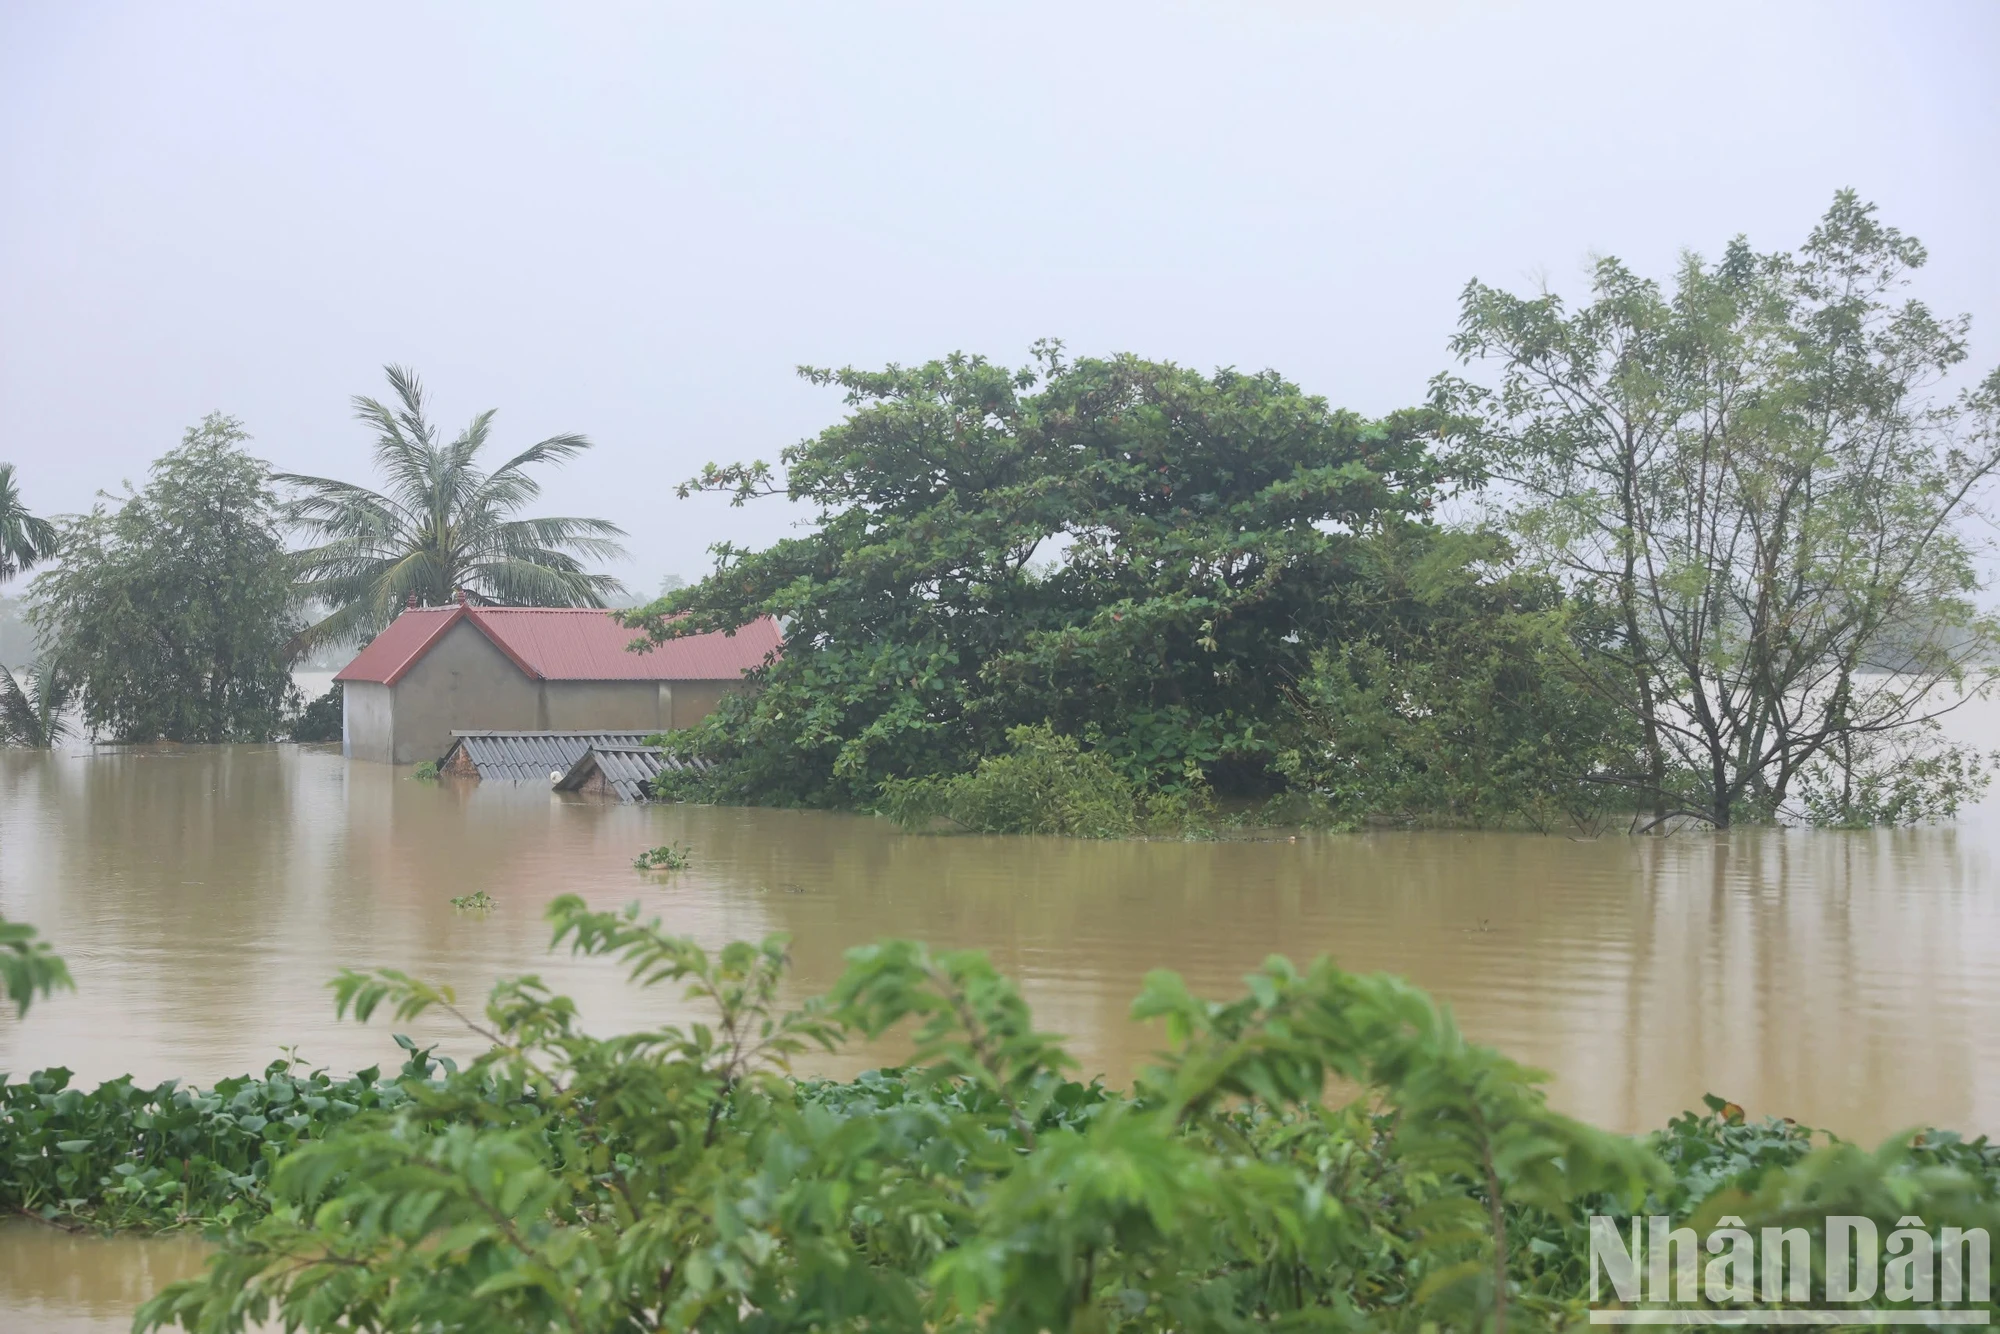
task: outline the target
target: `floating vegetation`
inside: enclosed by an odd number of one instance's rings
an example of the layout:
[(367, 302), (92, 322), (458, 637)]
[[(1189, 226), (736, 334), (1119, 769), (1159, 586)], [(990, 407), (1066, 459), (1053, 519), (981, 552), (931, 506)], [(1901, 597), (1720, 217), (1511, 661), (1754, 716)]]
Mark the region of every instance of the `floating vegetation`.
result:
[(270, 1168), (285, 1152), (321, 1138), (356, 1114), (392, 1110), (410, 1097), (413, 1087), (431, 1085), (440, 1060), (398, 1038), (411, 1057), (399, 1074), (386, 1076), (378, 1065), (341, 1080), (320, 1071), (302, 1075), (291, 1060), (274, 1062), (261, 1074), (224, 1079), (207, 1089), (172, 1080), (148, 1087), (125, 1075), (90, 1088), (71, 1086), (72, 1072), (60, 1067), (39, 1071), (18, 1082), (0, 1081), (0, 1211), (27, 1215), (68, 1228), (155, 1230), (222, 1227), (268, 1214)]
[(634, 861), (635, 868), (642, 870), (679, 870), (688, 868), (692, 863), (691, 848), (678, 843), (653, 847), (641, 853)]
[(434, 761), (427, 761), (417, 765), (411, 777), (418, 780), (436, 780), (440, 775), (439, 765)]
[(454, 896), (449, 901), (454, 908), (460, 910), (486, 911), (492, 909), (497, 901), (483, 890), (468, 895)]

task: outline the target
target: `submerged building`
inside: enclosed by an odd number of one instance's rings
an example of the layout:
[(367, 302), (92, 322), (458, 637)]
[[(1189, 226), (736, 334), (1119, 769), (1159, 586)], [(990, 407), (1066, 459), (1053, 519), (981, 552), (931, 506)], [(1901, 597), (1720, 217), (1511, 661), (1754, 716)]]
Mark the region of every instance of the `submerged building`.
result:
[(343, 754), (350, 758), (402, 764), (439, 760), (453, 744), (454, 733), (474, 731), (623, 731), (648, 734), (689, 726), (715, 709), (726, 692), (744, 688), (744, 675), (776, 654), (781, 638), (777, 622), (764, 617), (733, 632), (714, 632), (666, 642), (641, 653), (628, 650), (638, 634), (599, 609), (485, 607), (462, 604), (405, 610), (333, 678), (343, 686)]

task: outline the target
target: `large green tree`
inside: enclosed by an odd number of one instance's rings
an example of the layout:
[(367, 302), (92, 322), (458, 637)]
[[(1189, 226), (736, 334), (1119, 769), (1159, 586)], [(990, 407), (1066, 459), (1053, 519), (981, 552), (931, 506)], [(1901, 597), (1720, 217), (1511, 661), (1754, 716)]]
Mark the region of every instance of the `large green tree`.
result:
[(298, 603), (281, 537), (280, 515), (267, 466), (241, 449), (247, 435), (234, 419), (212, 414), (155, 464), (144, 489), (64, 523), (58, 558), (31, 584), (31, 617), (48, 655), (77, 689), (86, 725), (96, 734), (122, 741), (222, 742), (267, 739), (279, 733), (295, 699), (288, 646), (299, 629)]
[(1939, 388), (1966, 358), (1967, 320), (1940, 317), (1903, 291), (1926, 252), (1849, 192), (1840, 195), (1797, 253), (1756, 253), (1740, 238), (1714, 263), (1686, 255), (1669, 290), (1607, 257), (1595, 265), (1589, 302), (1573, 309), (1552, 292), (1521, 297), (1475, 282), (1466, 289), (1455, 349), (1465, 360), (1498, 368), (1492, 384), (1443, 377), (1438, 393), (1505, 487), (1495, 492), (1518, 540), (1571, 587), (1616, 613), (1616, 640), (1578, 646), (1574, 663), (1640, 727), (1644, 758), (1628, 781), (1661, 821), (1683, 811), (1719, 825), (1800, 811), (1845, 824), (1946, 815), (1979, 784), (1979, 760), (1940, 742), (1935, 721), (1984, 681), (1994, 628), (1977, 610), (1979, 506), (2000, 461), (2000, 372), (1954, 397)]
[(1588, 600), (1567, 598), (1553, 577), (1512, 569), (1511, 546), (1490, 531), (1418, 529), (1384, 534), (1361, 552), (1371, 567), (1371, 603), (1338, 640), (1321, 645), (1295, 691), (1294, 716), (1278, 763), (1312, 820), (1344, 824), (1380, 819), (1595, 830), (1632, 809), (1625, 778), (1637, 767), (1640, 740), (1629, 717), (1571, 665), (1576, 646), (1615, 643), (1616, 621)]
[(23, 502), (12, 463), (0, 463), (0, 583), (30, 568), (53, 554), (59, 537), (53, 524), (28, 512)]
[(353, 399), (357, 417), (375, 431), (375, 461), (386, 482), (382, 490), (315, 476), (282, 473), (276, 480), (299, 489), (288, 515), (316, 544), (296, 556), (304, 590), (328, 612), (305, 632), (305, 645), (351, 641), (379, 630), (411, 596), (432, 605), (448, 603), (461, 591), (476, 604), (601, 607), (622, 588), (611, 576), (589, 573), (584, 560), (622, 557), (622, 530), (603, 519), (515, 516), (541, 493), (531, 467), (564, 462), (591, 447), (584, 435), (562, 434), (536, 442), (488, 472), (478, 467), (495, 411), (482, 411), (448, 444), (426, 415), (423, 386), (409, 368), (389, 366), (386, 372), (395, 396), (391, 405), (363, 395)]
[(812, 514), (811, 531), (757, 551), (721, 543), (712, 575), (668, 595), (634, 619), (657, 638), (735, 627), (760, 614), (784, 618), (784, 654), (762, 672), (762, 691), (732, 699), (695, 737), (725, 788), (757, 800), (841, 804), (872, 802), (883, 780), (958, 772), (1005, 747), (1010, 728), (1044, 722), (1107, 753), (1142, 785), (1177, 783), (1197, 772), (1223, 790), (1267, 789), (1287, 686), (1309, 667), (1313, 648), (1347, 622), (1363, 532), (1387, 524), (1422, 522), (1441, 480), (1420, 412), (1378, 422), (1332, 408), (1276, 374), (1208, 374), (1128, 356), (1070, 362), (1044, 344), (1033, 367), (1016, 371), (962, 355), (911, 368), (803, 372), (847, 392), (847, 418), (782, 455), (783, 478), (764, 463), (710, 467), (681, 491), (724, 491), (738, 503), (783, 494)]

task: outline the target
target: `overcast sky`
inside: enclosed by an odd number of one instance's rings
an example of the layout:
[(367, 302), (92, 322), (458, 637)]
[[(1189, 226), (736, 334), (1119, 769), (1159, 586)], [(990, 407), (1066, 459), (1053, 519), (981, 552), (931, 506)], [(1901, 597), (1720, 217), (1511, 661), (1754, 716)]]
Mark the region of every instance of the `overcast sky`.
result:
[(670, 495), (703, 461), (766, 457), (837, 417), (838, 398), (796, 381), (794, 366), (913, 362), (959, 348), (1017, 364), (1041, 335), (1088, 354), (1123, 350), (1199, 366), (1274, 367), (1338, 404), (1376, 413), (1416, 400), (1446, 359), (1457, 294), (1467, 279), (1572, 289), (1593, 251), (1662, 273), (1682, 246), (1714, 252), (1739, 231), (1762, 249), (1795, 246), (1838, 188), (1853, 185), (1932, 249), (1922, 294), (1975, 318), (1975, 360), (2000, 360), (2000, 3), (1331, 4), (1101, 5), (128, 4), (0, 0), (0, 446), (38, 512), (73, 511), (144, 467), (211, 409), (239, 416), (277, 466), (366, 480), (369, 447), (347, 399), (381, 391), (385, 361), (418, 367), (446, 426), (495, 406), (500, 448), (575, 429), (599, 448), (548, 479), (543, 510), (609, 517), (631, 531), (628, 583), (703, 572), (712, 540), (769, 541), (789, 516)]

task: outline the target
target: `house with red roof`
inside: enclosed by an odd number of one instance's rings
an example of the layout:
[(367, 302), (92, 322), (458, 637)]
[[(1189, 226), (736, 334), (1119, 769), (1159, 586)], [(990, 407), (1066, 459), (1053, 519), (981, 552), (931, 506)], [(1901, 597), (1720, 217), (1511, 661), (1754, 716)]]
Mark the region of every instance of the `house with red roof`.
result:
[(457, 731), (662, 731), (689, 726), (715, 709), (726, 692), (745, 688), (745, 675), (777, 654), (781, 637), (777, 622), (765, 617), (732, 631), (688, 636), (635, 652), (629, 646), (641, 636), (600, 609), (495, 607), (460, 604), (444, 607), (413, 607), (404, 611), (333, 678), (344, 687), (343, 752), (349, 758), (401, 764), (437, 760), (447, 752)]

